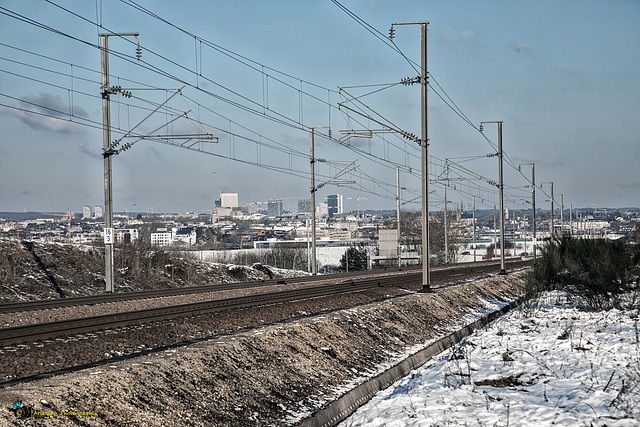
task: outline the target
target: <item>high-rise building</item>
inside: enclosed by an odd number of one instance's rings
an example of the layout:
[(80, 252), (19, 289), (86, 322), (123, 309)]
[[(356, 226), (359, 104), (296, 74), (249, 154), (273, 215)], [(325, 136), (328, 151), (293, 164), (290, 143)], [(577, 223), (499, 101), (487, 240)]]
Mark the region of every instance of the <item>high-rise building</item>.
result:
[(83, 206), (83, 219), (90, 219), (91, 217), (91, 207), (89, 206)]
[(272, 199), (268, 201), (267, 208), (267, 215), (270, 217), (274, 217), (281, 216), (283, 212), (283, 205), (282, 200), (274, 199)]
[(221, 193), (220, 196), (221, 206), (219, 207), (235, 208), (239, 206), (238, 203), (238, 193)]
[(102, 206), (96, 205), (95, 208), (95, 218), (101, 218), (105, 215), (103, 215), (103, 210)]
[(344, 210), (343, 205), (343, 196), (338, 194), (339, 195), (330, 195), (327, 197), (328, 215), (330, 218), (337, 214), (341, 214)]

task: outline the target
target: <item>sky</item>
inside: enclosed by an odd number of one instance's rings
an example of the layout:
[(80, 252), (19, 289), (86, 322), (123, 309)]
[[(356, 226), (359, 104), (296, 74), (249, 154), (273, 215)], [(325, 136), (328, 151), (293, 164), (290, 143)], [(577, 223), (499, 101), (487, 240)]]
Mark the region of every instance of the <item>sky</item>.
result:
[[(345, 209), (396, 209), (396, 168), (400, 172), (401, 202), (404, 209), (420, 209), (420, 148), (415, 141), (400, 136), (398, 131), (421, 136), (420, 84), (398, 84), (404, 79), (420, 75), (420, 25), (395, 25), (393, 44), (387, 38), (392, 22), (428, 22), (427, 54), (429, 78), (427, 109), (431, 211), (443, 209), (445, 185), (448, 204), (469, 209), (475, 195), (477, 209), (492, 209), (498, 202), (497, 124), (489, 123), (479, 132), (480, 121), (503, 121), (505, 207), (510, 210), (531, 209), (531, 165), (535, 162), (536, 206), (548, 210), (552, 183), (556, 209), (563, 200), (565, 207), (640, 207), (640, 4), (637, 0), (475, 1), (272, 0), (204, 1), (2, 1), (0, 9), (0, 211), (81, 211), (83, 206), (105, 205), (99, 33), (139, 33), (140, 60), (136, 59), (136, 38), (109, 36), (109, 85), (122, 87), (133, 96), (110, 95), (112, 141), (137, 142), (112, 158), (114, 210), (118, 212), (209, 212), (221, 192), (238, 192), (240, 204), (258, 206), (272, 198), (282, 198), (286, 210), (310, 195), (310, 127), (314, 129), (317, 202), (334, 193), (346, 196)], [(196, 136), (213, 135), (213, 140), (200, 140)]]

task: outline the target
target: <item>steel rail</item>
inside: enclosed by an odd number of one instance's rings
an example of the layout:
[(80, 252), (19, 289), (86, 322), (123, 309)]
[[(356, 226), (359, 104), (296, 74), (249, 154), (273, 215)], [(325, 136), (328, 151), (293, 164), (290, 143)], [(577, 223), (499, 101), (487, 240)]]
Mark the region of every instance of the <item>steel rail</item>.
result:
[[(375, 271), (367, 270), (358, 272), (332, 274), (328, 275), (305, 276), (290, 278), (282, 278), (226, 284), (217, 284), (152, 290), (83, 296), (67, 298), (30, 301), (24, 301), (0, 304), (0, 313), (6, 313), (68, 306), (96, 304), (126, 300), (143, 299), (182, 295), (257, 287), (300, 283), (316, 281), (333, 280), (376, 274)], [(481, 261), (476, 263), (452, 264), (431, 269), (434, 273), (442, 270), (447, 271), (453, 268), (470, 268), (496, 264), (496, 261)], [(380, 271), (378, 274), (388, 275), (395, 274), (405, 276), (408, 272), (419, 271), (419, 267), (411, 267), (399, 270), (391, 269), (384, 272)]]

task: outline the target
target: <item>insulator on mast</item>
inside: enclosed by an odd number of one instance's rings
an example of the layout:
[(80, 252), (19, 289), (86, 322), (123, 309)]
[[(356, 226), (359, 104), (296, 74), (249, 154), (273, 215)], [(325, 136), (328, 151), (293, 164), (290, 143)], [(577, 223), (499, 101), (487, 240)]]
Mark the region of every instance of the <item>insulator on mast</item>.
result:
[(408, 77), (401, 80), (401, 84), (406, 85), (413, 85), (411, 84), (419, 83), (421, 79), (420, 76), (416, 76), (418, 77)]

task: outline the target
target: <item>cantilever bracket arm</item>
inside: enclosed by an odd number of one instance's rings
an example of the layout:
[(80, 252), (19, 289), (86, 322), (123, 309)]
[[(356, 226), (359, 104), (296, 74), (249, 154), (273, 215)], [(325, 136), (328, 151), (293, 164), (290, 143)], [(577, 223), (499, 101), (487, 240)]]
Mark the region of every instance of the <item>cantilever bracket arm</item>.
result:
[[(176, 95), (181, 92), (184, 87), (183, 85), (180, 89), (176, 90), (177, 91), (159, 105), (150, 113), (143, 119), (139, 122), (131, 129), (120, 138), (114, 141), (109, 147), (106, 151), (116, 148), (121, 142), (125, 138), (131, 135), (133, 131), (137, 128), (166, 104)], [(121, 150), (117, 151), (120, 152)]]

